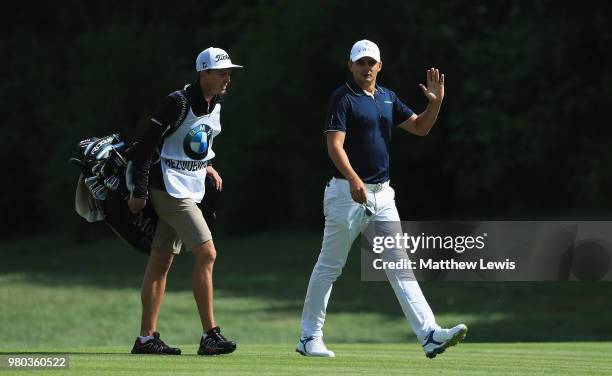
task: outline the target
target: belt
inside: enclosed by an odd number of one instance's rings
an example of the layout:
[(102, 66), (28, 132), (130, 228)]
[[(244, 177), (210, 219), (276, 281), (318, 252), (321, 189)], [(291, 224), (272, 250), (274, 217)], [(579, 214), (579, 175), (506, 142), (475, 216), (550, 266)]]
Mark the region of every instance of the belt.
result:
[[(373, 193), (377, 193), (389, 186), (389, 181), (385, 181), (387, 182), (373, 184), (365, 183), (364, 184), (365, 186), (368, 190), (369, 191)], [(348, 179), (335, 177), (331, 179), (335, 179), (343, 181), (344, 181), (348, 183)]]

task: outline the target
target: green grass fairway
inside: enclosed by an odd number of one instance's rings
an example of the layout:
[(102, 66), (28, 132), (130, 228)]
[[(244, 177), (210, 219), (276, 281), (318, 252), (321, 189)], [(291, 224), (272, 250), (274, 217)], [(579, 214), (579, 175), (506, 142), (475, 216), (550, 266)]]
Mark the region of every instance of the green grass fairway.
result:
[[(0, 353), (70, 353), (70, 369), (66, 371), (42, 371), (50, 374), (145, 375), (229, 374), (295, 375), (365, 374), (440, 375), (552, 374), (556, 376), (572, 374), (612, 374), (612, 327), (608, 314), (612, 312), (611, 283), (463, 283), (437, 282), (420, 284), (440, 325), (449, 326), (462, 322), (470, 327), (466, 342), (431, 360), (425, 357), (405, 319), (388, 282), (361, 282), (359, 252), (352, 251), (342, 276), (334, 286), (325, 327), (325, 341), (338, 357), (334, 359), (304, 358), (293, 351), (300, 332), (300, 316), (308, 279), (320, 247), (320, 233), (276, 232), (251, 236), (219, 238), (217, 242), (218, 256), (215, 266), (215, 314), (224, 334), (238, 343), (238, 352), (229, 356), (203, 358), (195, 355), (201, 329), (190, 286), (191, 254), (177, 256), (169, 276), (167, 293), (157, 326), (165, 343), (182, 348), (184, 355), (179, 357), (132, 356), (128, 354), (139, 331), (140, 309), (140, 287), (146, 258), (112, 238), (95, 241), (78, 241), (59, 236), (0, 243), (4, 255), (0, 264)], [(0, 376), (15, 372), (0, 369)]]
[[(602, 375), (612, 373), (612, 362), (608, 356), (612, 351), (612, 342), (600, 343), (550, 343), (508, 344), (494, 343), (482, 344), (466, 343), (450, 349), (433, 360), (427, 359), (416, 344), (339, 344), (331, 346), (338, 356), (333, 359), (305, 358), (294, 352), (292, 346), (278, 345), (243, 345), (232, 355), (212, 357), (202, 357), (195, 355), (195, 344), (183, 344), (184, 354), (178, 357), (162, 356), (136, 356), (125, 354), (125, 348), (109, 347), (80, 349), (70, 355), (69, 369), (60, 371), (48, 371), (54, 375), (195, 375), (210, 374), (233, 375), (316, 375), (352, 374), (451, 375)], [(31, 375), (33, 371), (21, 371), (13, 374)]]

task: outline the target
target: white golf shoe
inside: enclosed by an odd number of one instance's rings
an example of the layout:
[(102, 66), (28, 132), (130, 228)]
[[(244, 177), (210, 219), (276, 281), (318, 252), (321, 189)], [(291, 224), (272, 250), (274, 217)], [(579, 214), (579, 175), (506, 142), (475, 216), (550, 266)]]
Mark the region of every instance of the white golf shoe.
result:
[(435, 356), (444, 352), (446, 348), (456, 345), (463, 340), (466, 336), (468, 328), (465, 324), (460, 324), (452, 328), (448, 329), (439, 328), (441, 329), (432, 330), (427, 336), (422, 346), (426, 356), (429, 358), (434, 358)]
[(297, 345), (296, 352), (297, 352), (304, 356), (319, 357), (335, 357), (334, 352), (327, 349), (321, 337), (309, 336), (311, 337), (302, 337)]

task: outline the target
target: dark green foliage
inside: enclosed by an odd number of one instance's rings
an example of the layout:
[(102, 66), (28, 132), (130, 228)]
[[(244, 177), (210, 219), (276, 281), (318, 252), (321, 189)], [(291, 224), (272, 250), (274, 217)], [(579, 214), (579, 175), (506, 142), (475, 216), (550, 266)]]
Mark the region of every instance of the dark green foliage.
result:
[(322, 125), (329, 94), (347, 78), (346, 63), (352, 42), (367, 37), (380, 45), (384, 64), (379, 83), (394, 89), (414, 111), (421, 112), (427, 104), (417, 85), (425, 80), (425, 70), (434, 65), (447, 74), (447, 96), (437, 125), (426, 139), (397, 133), (392, 156), (392, 179), (398, 193), (398, 205), (405, 219), (446, 218), (605, 217), (612, 203), (609, 106), (612, 96), (610, 6), (602, 3), (597, 7), (549, 1), (345, 2), (279, 0), (254, 2), (205, 2), (201, 1), (105, 3), (70, 2), (39, 4), (33, 10), (16, 4), (6, 8), (0, 50), (2, 54), (0, 91), (4, 141), (0, 152), (5, 169), (0, 209), (10, 221), (2, 230), (12, 235), (63, 228), (82, 229), (72, 207), (77, 170), (65, 163), (80, 139), (119, 131), (135, 139), (162, 97), (193, 79), (196, 53), (211, 45), (228, 49), (234, 61), (247, 67), (235, 73), (223, 114), (223, 133), (215, 144), (218, 169), (224, 178), (228, 204), (220, 218), (224, 232), (233, 233), (230, 224), (255, 229), (321, 224), (321, 195), (328, 170)]

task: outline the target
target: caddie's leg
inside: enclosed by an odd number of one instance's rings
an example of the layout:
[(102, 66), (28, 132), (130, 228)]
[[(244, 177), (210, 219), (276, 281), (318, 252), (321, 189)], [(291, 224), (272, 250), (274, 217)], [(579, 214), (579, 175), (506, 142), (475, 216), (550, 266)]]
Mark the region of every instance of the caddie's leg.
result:
[(187, 198), (173, 198), (165, 192), (151, 190), (154, 207), (160, 218), (172, 228), (178, 239), (182, 239), (185, 249), (193, 251), (194, 257), (194, 262), (192, 274), (192, 284), (194, 297), (198, 308), (204, 331), (215, 327), (213, 313), (212, 270), (216, 255), (216, 251), (212, 241), (211, 233), (201, 211), (193, 199)]
[[(420, 343), (431, 331), (439, 328), (435, 321), (435, 317), (417, 282), (411, 272), (409, 274), (413, 277), (406, 277), (406, 273), (399, 271), (389, 269), (385, 271), (406, 318), (417, 337)], [(376, 212), (372, 219), (375, 221), (390, 221), (398, 223), (400, 219), (394, 200), (395, 192), (391, 187), (387, 187), (380, 192), (375, 194)], [(397, 231), (401, 232), (401, 227), (397, 226)], [(395, 233), (390, 235), (395, 237)]]
[(325, 189), (324, 202), (325, 226), (321, 250), (316, 264), (311, 275), (304, 304), (301, 323), (302, 327), (302, 337), (319, 337), (323, 336), (322, 329), (325, 320), (326, 310), (333, 284), (342, 271), (352, 244), (363, 228), (365, 221), (365, 213), (362, 207), (351, 199), (348, 181), (333, 179)]
[(213, 283), (212, 279), (213, 267), (216, 256), (216, 251), (212, 239), (197, 246), (193, 249), (194, 261), (192, 275), (192, 285), (194, 297), (197, 305), (202, 325), (204, 331), (207, 331), (217, 326), (214, 320), (213, 303)]
[(173, 261), (174, 254), (170, 251), (157, 248), (153, 248), (149, 257), (144, 277), (141, 291), (142, 313), (140, 336), (152, 336), (156, 330), (158, 317), (165, 291), (167, 274)]

